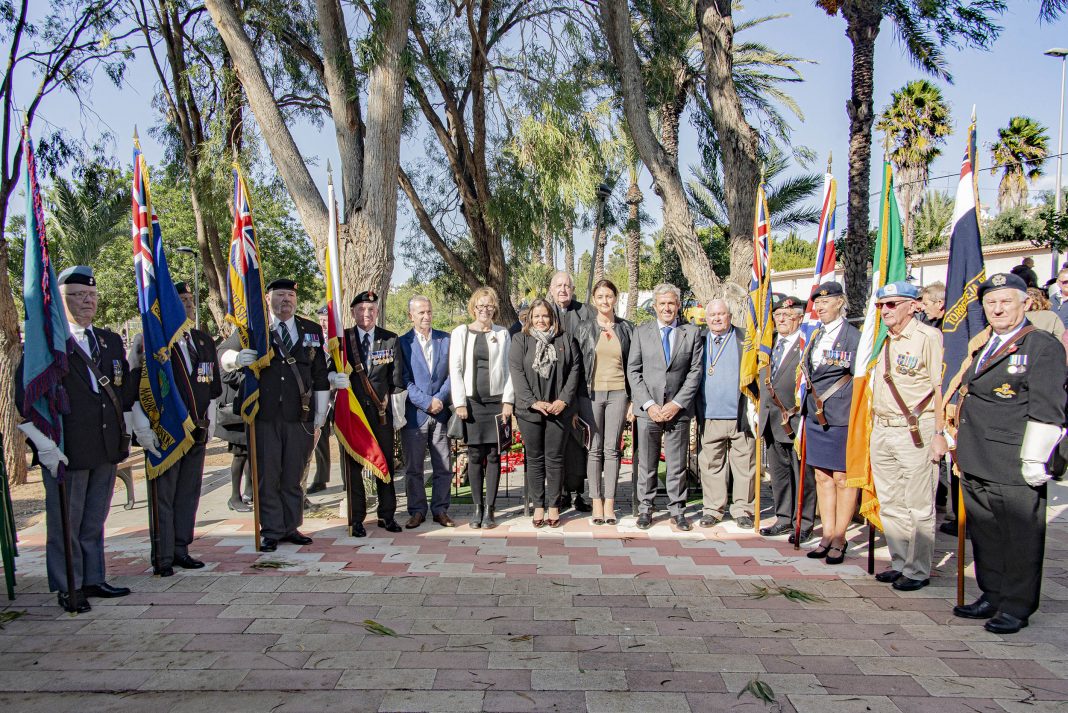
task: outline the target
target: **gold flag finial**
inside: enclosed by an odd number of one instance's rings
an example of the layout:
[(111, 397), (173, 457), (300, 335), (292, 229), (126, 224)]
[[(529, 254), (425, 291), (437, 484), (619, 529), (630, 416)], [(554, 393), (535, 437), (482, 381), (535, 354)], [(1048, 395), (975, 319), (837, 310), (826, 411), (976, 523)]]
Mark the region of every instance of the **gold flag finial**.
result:
[(328, 158), (326, 168), (328, 176), (328, 185), (333, 186), (332, 179), (332, 169), (331, 164)]
[(833, 153), (829, 151), (827, 162), (827, 173), (829, 174), (833, 173), (832, 168), (832, 159)]

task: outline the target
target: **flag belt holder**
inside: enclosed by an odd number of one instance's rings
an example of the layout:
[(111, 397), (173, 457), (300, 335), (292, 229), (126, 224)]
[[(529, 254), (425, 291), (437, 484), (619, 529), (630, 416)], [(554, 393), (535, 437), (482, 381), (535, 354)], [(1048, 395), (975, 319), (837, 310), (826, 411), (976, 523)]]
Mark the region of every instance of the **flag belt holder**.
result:
[(301, 401), (302, 415), (302, 420), (305, 420), (310, 412), (310, 392), (306, 387), (303, 379), (300, 374), (296, 359), (289, 352), (273, 330), (271, 330), (271, 339), (272, 343), (281, 355), (283, 363), (289, 366), (297, 385)]
[(365, 391), (375, 406), (378, 413), (380, 425), (386, 426), (388, 422), (386, 412), (386, 404), (385, 400), (379, 398), (368, 377), (366, 370), (361, 362), (356, 362), (353, 369), (358, 375)]
[[(831, 397), (852, 380), (853, 376), (848, 374), (841, 377), (825, 392), (821, 395), (813, 387), (812, 395), (817, 407), (815, 413), (816, 418), (820, 426), (826, 427), (829, 424), (823, 414), (824, 410), (824, 402)], [(812, 383), (810, 377), (808, 383)]]
[(788, 410), (784, 405), (774, 389), (772, 383), (770, 364), (765, 371), (764, 383), (770, 396), (774, 404), (780, 412), (781, 420), (781, 425), (785, 433), (788, 438), (793, 438), (795, 434), (790, 424), (790, 419), (798, 413), (799, 409), (796, 405)]

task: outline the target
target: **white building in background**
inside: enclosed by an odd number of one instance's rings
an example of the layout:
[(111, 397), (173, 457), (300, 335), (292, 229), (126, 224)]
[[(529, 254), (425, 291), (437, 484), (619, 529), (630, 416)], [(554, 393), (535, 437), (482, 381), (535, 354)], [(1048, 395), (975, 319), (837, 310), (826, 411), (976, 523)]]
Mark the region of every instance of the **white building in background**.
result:
[[(984, 259), (987, 275), (1010, 271), (1026, 257), (1033, 257), (1035, 261), (1034, 269), (1038, 277), (1039, 286), (1043, 285), (1052, 277), (1051, 252), (1044, 248), (1037, 248), (1026, 241), (983, 246)], [(935, 252), (912, 256), (909, 260), (909, 278), (915, 285), (922, 286), (939, 281), (944, 283), (947, 275), (948, 249)], [(779, 272), (773, 271), (771, 276), (773, 292), (803, 298), (811, 293), (813, 277), (813, 267)], [(840, 263), (836, 271), (836, 279), (844, 283), (843, 275), (844, 270)]]

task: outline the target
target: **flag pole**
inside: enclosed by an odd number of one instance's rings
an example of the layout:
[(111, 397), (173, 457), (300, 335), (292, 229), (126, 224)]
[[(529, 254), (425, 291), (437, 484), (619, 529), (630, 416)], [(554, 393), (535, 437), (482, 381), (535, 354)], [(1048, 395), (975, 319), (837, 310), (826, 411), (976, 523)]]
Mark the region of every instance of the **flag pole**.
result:
[(965, 550), (966, 516), (963, 493), (963, 477), (959, 477), (958, 482), (958, 490), (957, 494), (958, 502), (957, 525), (957, 606), (963, 606), (965, 601)]
[[(804, 441), (804, 432), (802, 431), (801, 436), (802, 440), (801, 451), (801, 455), (799, 459), (799, 481), (796, 493), (797, 501), (796, 514), (794, 526), (794, 550), (799, 550), (801, 546), (802, 517), (803, 511), (805, 481), (807, 476), (807, 454)], [(799, 424), (799, 428), (803, 428), (803, 424)]]
[(253, 492), (254, 543), (256, 552), (261, 552), (260, 531), (260, 506), (259, 475), (255, 428), (255, 422), (246, 424), (248, 455)]

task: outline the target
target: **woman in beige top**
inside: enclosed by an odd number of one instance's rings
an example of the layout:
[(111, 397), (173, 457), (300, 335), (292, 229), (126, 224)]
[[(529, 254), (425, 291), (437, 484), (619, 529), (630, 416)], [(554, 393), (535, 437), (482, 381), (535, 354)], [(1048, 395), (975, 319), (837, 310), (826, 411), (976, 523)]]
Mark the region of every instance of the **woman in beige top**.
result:
[(597, 311), (596, 320), (579, 323), (575, 336), (582, 354), (585, 377), (580, 396), (580, 414), (590, 427), (590, 439), (587, 470), (592, 507), (593, 525), (616, 524), (614, 503), (620, 465), (620, 440), (625, 421), (631, 418), (628, 386), (625, 375), (633, 324), (614, 315), (619, 291), (611, 281), (603, 279), (594, 286), (592, 301)]
[(1051, 333), (1060, 340), (1065, 332), (1065, 327), (1058, 314), (1050, 309), (1050, 302), (1042, 290), (1035, 288), (1028, 288), (1027, 293), (1030, 300), (1025, 317), (1036, 327)]

